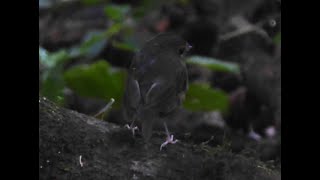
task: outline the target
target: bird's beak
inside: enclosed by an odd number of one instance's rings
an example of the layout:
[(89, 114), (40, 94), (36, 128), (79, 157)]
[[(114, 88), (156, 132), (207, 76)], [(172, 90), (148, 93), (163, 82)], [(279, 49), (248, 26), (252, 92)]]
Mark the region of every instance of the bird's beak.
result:
[(192, 47), (189, 43), (186, 43), (186, 51), (189, 51)]

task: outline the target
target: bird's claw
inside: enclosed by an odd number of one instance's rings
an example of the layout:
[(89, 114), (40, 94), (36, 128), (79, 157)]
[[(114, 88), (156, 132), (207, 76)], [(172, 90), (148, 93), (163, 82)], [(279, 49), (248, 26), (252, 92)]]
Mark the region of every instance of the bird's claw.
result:
[(256, 141), (260, 141), (262, 138), (259, 134), (252, 130), (251, 130), (248, 135), (248, 137)]
[(133, 136), (135, 136), (135, 131), (140, 129), (136, 126), (135, 127), (131, 126), (128, 126), (130, 125), (126, 124), (125, 127), (130, 130), (132, 131)]
[(178, 139), (174, 140), (172, 139), (174, 138), (172, 134), (171, 136), (167, 137), (166, 141), (165, 142), (161, 144), (160, 149), (161, 152), (162, 148), (168, 144), (174, 144), (178, 142), (179, 140)]

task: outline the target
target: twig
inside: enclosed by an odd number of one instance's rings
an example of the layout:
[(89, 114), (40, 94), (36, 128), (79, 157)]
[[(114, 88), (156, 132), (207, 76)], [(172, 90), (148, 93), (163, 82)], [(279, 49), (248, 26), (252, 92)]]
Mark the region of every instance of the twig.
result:
[(93, 116), (96, 117), (107, 111), (110, 107), (111, 109), (112, 104), (116, 101), (112, 98), (111, 99), (107, 105), (103, 108), (96, 114)]
[(246, 20), (242, 17), (235, 17), (231, 19), (231, 23), (235, 26), (236, 26), (237, 30), (224, 34), (219, 37), (220, 41), (225, 41), (239, 36), (250, 32), (255, 32), (261, 35), (264, 39), (269, 40), (270, 40), (270, 38), (268, 34), (262, 29), (259, 26), (251, 24)]
[(201, 143), (201, 145), (206, 145), (215, 138), (213, 137), (215, 136), (211, 136), (209, 140), (206, 141)]
[(250, 32), (255, 32), (259, 34), (264, 38), (269, 40), (269, 37), (267, 33), (261, 29), (257, 27), (249, 25), (250, 26), (246, 26), (239, 29), (235, 31), (228, 33), (225, 34), (220, 37), (221, 42), (222, 41), (225, 41), (239, 36)]
[(79, 160), (80, 166), (83, 167), (82, 156), (83, 155), (80, 155)]

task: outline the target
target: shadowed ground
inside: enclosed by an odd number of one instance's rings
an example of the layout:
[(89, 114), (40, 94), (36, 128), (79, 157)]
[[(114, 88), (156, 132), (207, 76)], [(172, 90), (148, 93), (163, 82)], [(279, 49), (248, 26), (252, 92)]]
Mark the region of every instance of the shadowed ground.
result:
[[(39, 97), (39, 171), (40, 179), (97, 179), (199, 179), (229, 179), (246, 180), (257, 179), (261, 180), (268, 179), (281, 179), (279, 171), (269, 168), (268, 165), (252, 157), (248, 157), (238, 154), (234, 154), (222, 146), (214, 147), (214, 148), (204, 145), (197, 145), (185, 143), (188, 140), (182, 140), (182, 142), (166, 147), (163, 151), (159, 151), (159, 146), (163, 141), (164, 134), (155, 132), (148, 147), (143, 144), (143, 140), (139, 134), (133, 139), (131, 132), (122, 127), (106, 122), (69, 110), (58, 107), (44, 98)], [(80, 159), (80, 155), (83, 166), (81, 168)]]

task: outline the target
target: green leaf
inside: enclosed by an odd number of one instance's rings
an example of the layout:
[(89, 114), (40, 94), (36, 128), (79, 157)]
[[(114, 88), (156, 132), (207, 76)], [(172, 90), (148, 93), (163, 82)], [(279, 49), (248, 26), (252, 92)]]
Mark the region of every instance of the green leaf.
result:
[(277, 44), (281, 43), (281, 32), (280, 32), (278, 33), (277, 33), (273, 39), (274, 43)]
[(186, 98), (184, 102), (184, 107), (189, 110), (194, 111), (219, 111), (223, 113), (225, 113), (228, 111), (229, 105), (228, 97), (226, 93), (220, 90), (215, 89), (211, 88), (208, 84), (200, 83), (192, 83), (189, 85), (189, 89), (186, 95)]
[(61, 63), (63, 63), (71, 58), (65, 49), (52, 53), (50, 53), (43, 48), (41, 47), (39, 47), (39, 57), (40, 63), (41, 63), (47, 67), (45, 68), (53, 68)]
[(45, 48), (39, 47), (39, 57), (40, 61), (44, 60), (48, 58), (48, 54), (47, 50), (43, 49)]
[(39, 47), (39, 60), (42, 65), (44, 65), (43, 71), (40, 78), (40, 94), (55, 102), (60, 105), (64, 105), (64, 97), (63, 90), (65, 85), (64, 82), (62, 74), (63, 68), (63, 66), (66, 61), (71, 59), (71, 58), (65, 49), (52, 53), (48, 52), (48, 51), (41, 47)]
[(120, 32), (123, 27), (123, 24), (119, 23), (114, 23), (113, 25), (112, 23), (112, 27), (111, 25), (105, 33), (105, 36), (109, 38), (110, 37)]
[(135, 19), (138, 20), (141, 18), (142, 18), (151, 10), (154, 5), (156, 6), (155, 1), (151, 0), (141, 0), (139, 4), (140, 4), (140, 5), (132, 9), (132, 14)]
[(91, 65), (80, 65), (72, 68), (68, 70), (64, 73), (64, 78), (66, 82), (67, 86), (77, 93), (82, 96), (89, 97), (104, 99), (107, 103), (111, 98), (115, 98), (115, 102), (113, 107), (120, 107), (124, 90), (124, 85), (126, 74), (124, 70), (117, 69), (113, 69), (105, 60), (101, 60)]
[(135, 47), (136, 46), (128, 42), (124, 42), (114, 41), (112, 42), (112, 46), (118, 49), (126, 51), (131, 51), (133, 52), (137, 50), (137, 48)]
[(107, 38), (105, 34), (105, 32), (100, 32), (92, 31), (88, 33), (85, 35), (83, 42), (81, 45), (79, 50), (80, 54), (90, 58), (93, 58), (97, 56), (103, 49), (106, 46), (107, 42)]
[(104, 10), (105, 10), (105, 12), (106, 16), (113, 20), (118, 22), (123, 21), (130, 10), (130, 6), (128, 5), (110, 5), (106, 6)]
[(80, 46), (76, 46), (72, 48), (71, 48), (69, 53), (70, 57), (74, 57), (85, 56), (89, 58), (93, 58), (100, 53), (108, 42), (108, 39), (118, 33), (119, 33), (122, 28), (123, 27), (121, 23), (113, 23), (106, 31), (100, 32), (91, 32), (86, 35), (83, 41)]
[(215, 71), (225, 72), (234, 73), (238, 73), (240, 72), (240, 68), (239, 67), (236, 63), (226, 62), (213, 58), (209, 57), (195, 56), (191, 56), (186, 59), (186, 61), (187, 63), (192, 64), (200, 65), (200, 66), (208, 68)]
[(48, 72), (42, 82), (40, 90), (40, 94), (46, 97), (52, 101), (60, 105), (63, 105), (64, 103), (64, 95), (63, 90), (65, 85), (63, 79), (62, 75), (61, 73), (57, 73), (56, 70), (51, 70), (51, 72)]
[(85, 5), (95, 5), (100, 4), (104, 1), (102, 0), (81, 0), (81, 3)]

